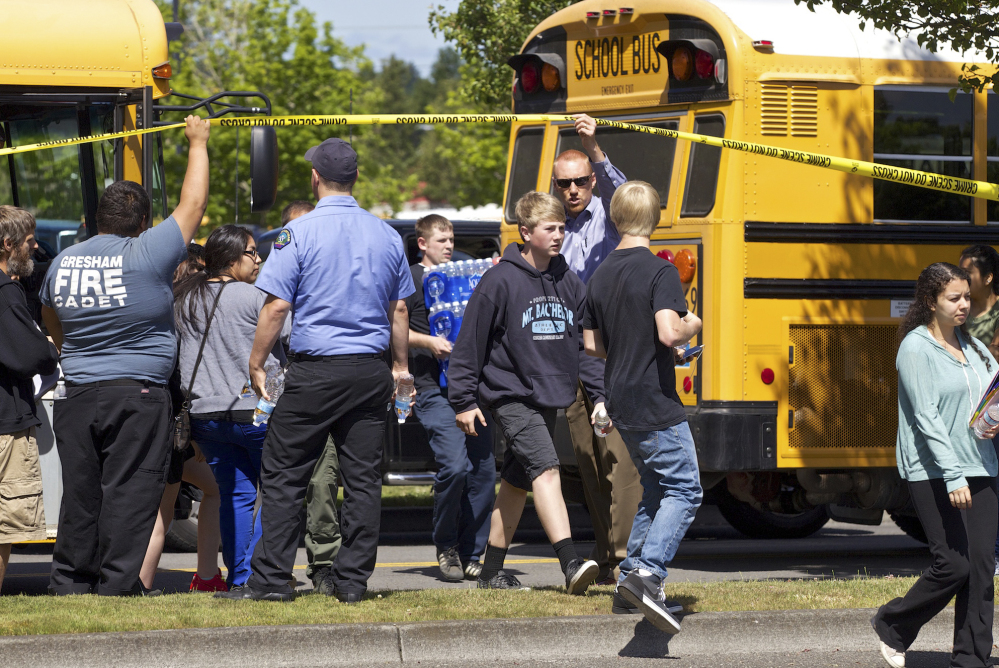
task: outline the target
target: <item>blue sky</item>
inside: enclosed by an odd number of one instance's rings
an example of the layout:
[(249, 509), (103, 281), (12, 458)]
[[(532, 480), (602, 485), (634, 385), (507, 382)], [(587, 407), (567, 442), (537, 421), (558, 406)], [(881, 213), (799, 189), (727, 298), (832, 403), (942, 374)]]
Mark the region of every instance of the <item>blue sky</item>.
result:
[(460, 3), (456, 0), (300, 0), (300, 4), (314, 12), (320, 24), (330, 20), (334, 27), (334, 35), (349, 45), (366, 44), (365, 54), (376, 63), (393, 54), (400, 58), (414, 63), (424, 75), (428, 75), (438, 50), (446, 44), (441, 37), (435, 37), (429, 28), (428, 17), (432, 8), (440, 4), (453, 11)]

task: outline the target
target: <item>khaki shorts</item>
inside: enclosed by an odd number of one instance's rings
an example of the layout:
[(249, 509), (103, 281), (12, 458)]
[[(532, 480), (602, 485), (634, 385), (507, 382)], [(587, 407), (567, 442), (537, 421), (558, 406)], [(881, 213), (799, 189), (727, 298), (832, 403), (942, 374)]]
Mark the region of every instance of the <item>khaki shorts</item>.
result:
[(46, 539), (46, 526), (42, 496), (42, 481), (34, 427), (9, 434), (0, 434), (0, 544)]

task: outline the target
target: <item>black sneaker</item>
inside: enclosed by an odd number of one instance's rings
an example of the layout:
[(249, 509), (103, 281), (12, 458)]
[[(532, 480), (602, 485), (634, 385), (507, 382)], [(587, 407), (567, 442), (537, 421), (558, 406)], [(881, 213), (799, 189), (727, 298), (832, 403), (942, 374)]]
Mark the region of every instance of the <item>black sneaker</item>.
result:
[(135, 595), (143, 597), (158, 597), (163, 595), (163, 589), (149, 589), (144, 586), (141, 582), (138, 583), (139, 591)]
[[(612, 614), (643, 614), (640, 609), (625, 599), (619, 592), (615, 592), (612, 602)], [(665, 603), (667, 611), (671, 614), (677, 614), (683, 611), (683, 605), (678, 602), (666, 600)]]
[(565, 573), (567, 594), (576, 595), (580, 595), (584, 594), (587, 588), (595, 579), (599, 571), (599, 566), (595, 561), (589, 560), (575, 559), (568, 564)]
[(522, 585), (517, 578), (501, 570), (489, 580), (477, 579), (477, 585), (479, 589), (495, 589), (516, 590), (529, 591), (530, 588)]
[(342, 603), (351, 605), (359, 603), (363, 599), (364, 593), (336, 591), (335, 596)]
[(669, 612), (659, 578), (650, 573), (644, 574), (634, 569), (618, 586), (618, 591), (624, 599), (639, 608), (647, 620), (657, 628), (669, 634), (676, 634), (681, 630), (680, 622)]
[(295, 592), (267, 592), (260, 590), (256, 590), (248, 586), (223, 592), (216, 592), (212, 598), (235, 600), (255, 600), (278, 601), (286, 602), (294, 600), (295, 596)]
[(438, 549), (437, 553), (439, 566), (442, 577), (446, 580), (451, 581), (462, 581), (465, 576), (458, 553), (457, 545), (445, 550)]
[(321, 594), (328, 596), (335, 596), (334, 585), (332, 575), (332, 571), (330, 567), (323, 567), (315, 571), (311, 577), (314, 587), (314, 593)]
[(482, 564), (478, 561), (469, 561), (464, 564), (463, 572), (464, 570), (464, 576), (466, 580), (478, 580), (482, 570)]

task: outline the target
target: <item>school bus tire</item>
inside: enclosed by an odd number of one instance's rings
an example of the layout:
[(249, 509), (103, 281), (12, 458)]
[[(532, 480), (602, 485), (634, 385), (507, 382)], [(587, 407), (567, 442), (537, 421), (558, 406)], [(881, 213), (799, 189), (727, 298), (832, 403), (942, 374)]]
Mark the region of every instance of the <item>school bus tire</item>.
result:
[(913, 515), (901, 514), (893, 512), (889, 512), (889, 516), (902, 531), (912, 538), (927, 545), (928, 540), (919, 518)]
[(803, 538), (814, 534), (828, 522), (829, 518), (825, 505), (794, 514), (783, 514), (760, 510), (734, 497), (724, 485), (719, 485), (716, 493), (718, 509), (727, 522), (739, 532), (750, 538), (769, 539)]

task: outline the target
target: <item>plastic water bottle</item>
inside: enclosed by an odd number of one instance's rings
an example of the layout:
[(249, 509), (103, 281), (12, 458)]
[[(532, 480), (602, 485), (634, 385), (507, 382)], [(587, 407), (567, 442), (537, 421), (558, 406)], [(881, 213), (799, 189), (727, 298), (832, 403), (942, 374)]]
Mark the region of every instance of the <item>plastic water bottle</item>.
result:
[(453, 312), (451, 312), (449, 303), (441, 303), (433, 306), (428, 316), (431, 332), (435, 336), (441, 336), (450, 340), (454, 322)]
[(253, 419), (253, 424), (258, 426), (261, 424), (267, 423), (281, 394), (283, 393), (285, 379), (283, 369), (278, 365), (271, 365), (265, 368), (266, 375), (265, 386), (265, 391), (270, 398), (270, 400), (260, 397), (254, 410)]
[(475, 265), (473, 260), (469, 260), (458, 264), (462, 264), (461, 271), (462, 277), (459, 284), (459, 301), (466, 302), (471, 296), (472, 292), (478, 283), (478, 279), (475, 275)]
[(424, 277), (424, 289), (427, 296), (426, 303), (428, 307), (440, 303), (443, 299), (447, 290), (447, 277), (442, 271), (443, 265), (435, 265), (427, 270)]
[(609, 431), (610, 419), (605, 409), (601, 409), (596, 413), (594, 425), (594, 432), (598, 437), (605, 438)]
[(449, 303), (455, 300), (458, 294), (458, 284), (459, 278), (457, 272), (457, 263), (450, 262), (443, 265), (442, 273), (444, 274), (446, 286), (443, 298), (445, 303)]
[(451, 335), (449, 338), (453, 344), (455, 342), (460, 330), (465, 310), (468, 302), (466, 300), (461, 302), (455, 302), (451, 304), (451, 310), (454, 320), (452, 327)]
[(67, 398), (67, 390), (64, 379), (59, 379), (56, 386), (53, 391), (53, 400), (62, 400)]
[(412, 374), (407, 374), (400, 377), (396, 384), (395, 403), (394, 407), (397, 419), (400, 424), (404, 423), (411, 413), (412, 409), (411, 402), (416, 393), (414, 382), (414, 378)]
[(978, 439), (985, 439), (984, 433), (999, 423), (999, 403), (994, 403), (986, 408), (979, 417), (975, 424), (974, 429), (975, 434)]
[(251, 398), (256, 396), (252, 386), (252, 382), (249, 378), (247, 380), (238, 396), (239, 398), (244, 399)]

